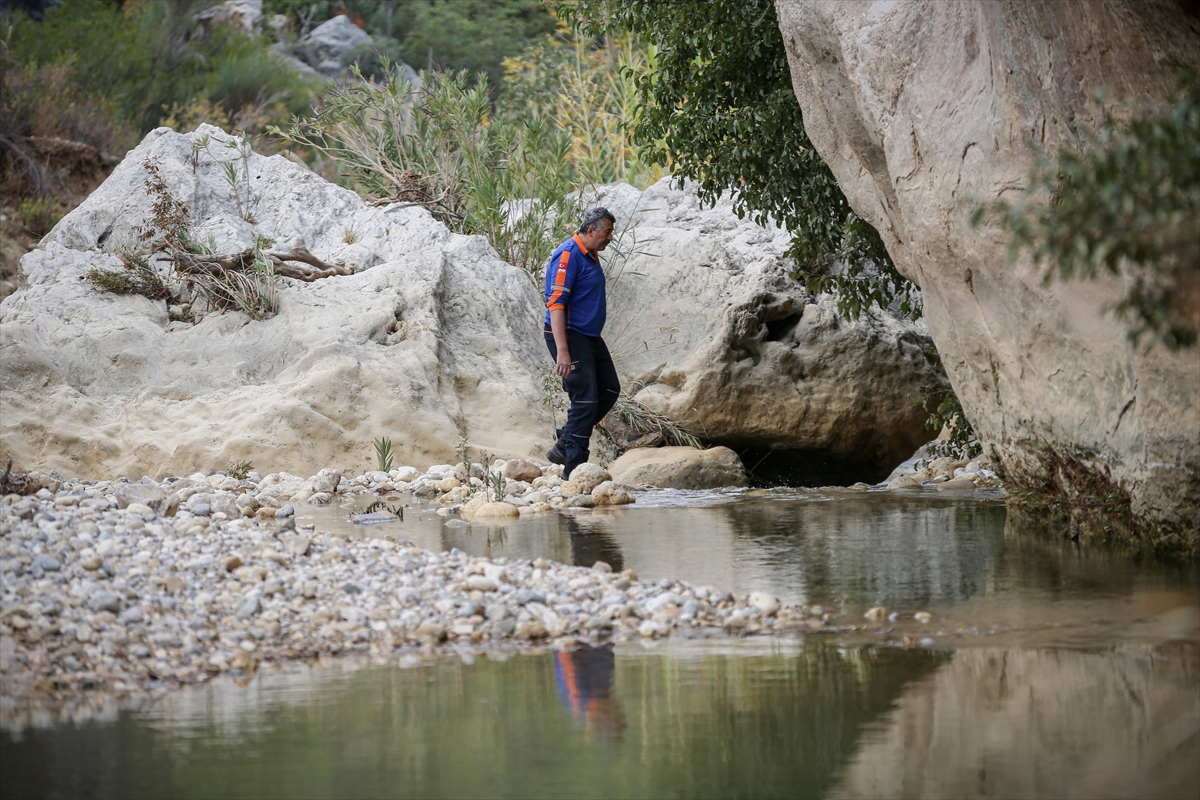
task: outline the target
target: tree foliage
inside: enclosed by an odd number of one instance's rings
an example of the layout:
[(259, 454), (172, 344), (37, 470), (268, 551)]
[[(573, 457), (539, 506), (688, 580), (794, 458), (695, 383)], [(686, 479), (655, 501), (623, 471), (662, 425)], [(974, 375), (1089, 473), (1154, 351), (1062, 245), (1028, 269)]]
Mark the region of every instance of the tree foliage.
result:
[(638, 76), (641, 106), (633, 124), (633, 137), (647, 160), (668, 166), (673, 175), (698, 181), (701, 199), (711, 202), (730, 191), (739, 216), (747, 214), (761, 224), (773, 220), (793, 233), (792, 253), (810, 290), (837, 293), (840, 312), (853, 318), (871, 305), (892, 306), (914, 317), (920, 316), (919, 295), (913, 285), (897, 272), (877, 232), (853, 212), (832, 174), (809, 142), (791, 83), (790, 72), (772, 0), (690, 0), (666, 3), (649, 0), (566, 0), (557, 5), (558, 14), (587, 36), (625, 30), (642, 38), (658, 52), (655, 67)]
[(498, 108), (521, 124), (544, 119), (567, 133), (570, 143), (569, 164), (580, 184), (601, 184), (623, 181), (642, 188), (663, 176), (661, 167), (646, 163), (630, 135), (640, 102), (636, 76), (654, 70), (654, 50), (638, 46), (629, 36), (610, 36), (597, 40), (582, 40), (564, 31), (543, 37), (517, 56), (502, 61), (504, 71)]
[(1083, 130), (1080, 142), (1061, 145), (1052, 156), (1038, 152), (1026, 190), (1017, 202), (1001, 201), (975, 209), (972, 220), (977, 225), (990, 216), (1011, 231), (1010, 259), (1026, 248), (1036, 263), (1046, 265), (1045, 280), (1095, 277), (1100, 274), (1125, 275), (1130, 288), (1113, 310), (1129, 323), (1129, 336), (1134, 343), (1147, 334), (1171, 349), (1195, 345), (1200, 324), (1200, 84), (1193, 73), (1181, 78), (1181, 92), (1165, 114), (1134, 119), (1124, 126), (1107, 114), (1097, 130)]

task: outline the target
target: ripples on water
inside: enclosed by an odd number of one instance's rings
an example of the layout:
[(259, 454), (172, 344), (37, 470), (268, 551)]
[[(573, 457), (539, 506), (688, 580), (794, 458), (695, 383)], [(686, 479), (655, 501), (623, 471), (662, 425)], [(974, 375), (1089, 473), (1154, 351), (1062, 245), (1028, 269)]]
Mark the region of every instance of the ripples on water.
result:
[[(770, 591), (791, 602), (821, 604), (851, 621), (870, 605), (935, 614), (931, 626), (899, 621), (895, 634), (933, 635), (934, 649), (879, 648), (884, 637), (679, 641), (562, 653), (468, 653), (425, 659), (413, 653), (378, 663), (342, 660), (258, 677), (242, 688), (224, 679), (86, 722), (3, 732), (0, 769), (6, 797), (103, 796), (690, 797), (1044, 797), (1195, 796), (1200, 789), (1200, 691), (1196, 628), (1200, 610), (1194, 568), (1136, 562), (1125, 555), (1082, 549), (1050, 533), (1029, 530), (992, 498), (949, 499), (929, 493), (808, 492), (785, 495), (663, 493), (641, 498), (642, 507), (525, 519), (504, 528), (448, 526), (430, 510), (368, 532), (413, 540), (419, 546), (519, 558), (547, 557), (586, 565), (600, 559), (650, 580), (671, 577), (741, 592)], [(301, 520), (326, 531), (347, 525), (345, 509), (326, 509)]]

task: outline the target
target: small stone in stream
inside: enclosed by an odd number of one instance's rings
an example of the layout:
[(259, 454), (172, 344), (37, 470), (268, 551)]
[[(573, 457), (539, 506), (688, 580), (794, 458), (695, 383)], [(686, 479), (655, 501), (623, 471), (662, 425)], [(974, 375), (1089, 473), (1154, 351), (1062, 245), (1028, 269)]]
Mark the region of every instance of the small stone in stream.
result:
[(612, 574), (612, 567), (607, 562), (601, 561), (597, 561), (591, 566), (592, 571), (604, 574)]
[(285, 535), (283, 538), (284, 550), (293, 555), (303, 556), (308, 554), (311, 546), (311, 541), (308, 537), (297, 535)]
[(326, 468), (319, 471), (317, 475), (310, 478), (308, 482), (316, 493), (323, 493), (332, 494), (336, 492), (341, 482), (342, 474), (337, 470), (330, 468)]
[(247, 619), (258, 614), (261, 610), (261, 596), (256, 592), (251, 592), (238, 607), (236, 611), (236, 616), (240, 619)]
[(878, 623), (883, 621), (886, 619), (888, 612), (885, 607), (878, 606), (870, 608), (864, 615), (864, 618), (871, 622)]
[(88, 606), (92, 611), (107, 611), (115, 614), (121, 610), (122, 601), (119, 595), (111, 592), (96, 592), (89, 597)]
[(591, 493), (591, 497), (597, 506), (614, 506), (631, 504), (635, 502), (634, 498), (626, 489), (611, 481), (604, 481), (595, 487)]
[(490, 502), (482, 505), (474, 511), (474, 516), (478, 518), (499, 519), (514, 519), (519, 517), (519, 511), (517, 507), (507, 502)]
[(939, 483), (937, 487), (939, 491), (968, 491), (976, 488), (973, 478), (957, 478)]
[(164, 590), (171, 594), (177, 594), (181, 592), (186, 588), (186, 584), (182, 579), (175, 575), (170, 575), (164, 580), (163, 584)]
[(30, 625), (29, 620), (18, 614), (10, 617), (9, 624), (13, 629), (19, 631), (28, 629)]
[(200, 503), (192, 508), (192, 512), (195, 516), (202, 517), (209, 517), (212, 512), (211, 505), (208, 503)]
[(651, 620), (646, 620), (638, 627), (638, 634), (645, 638), (654, 638), (666, 635), (670, 630), (665, 624)]
[(518, 625), (515, 631), (516, 638), (524, 640), (530, 640), (546, 638), (549, 634), (545, 626), (537, 622), (531, 622)]
[(131, 503), (125, 507), (126, 513), (142, 516), (152, 516), (155, 512), (150, 506), (139, 503)]
[(233, 555), (226, 558), (223, 563), (225, 571), (232, 572), (243, 565), (243, 562), (240, 557), (236, 555)]
[(919, 645), (923, 647), (931, 647), (935, 645), (935, 639), (928, 637), (922, 637), (918, 642)]
[(897, 621), (900, 617), (899, 612), (893, 612), (889, 613), (887, 618), (889, 622), (893, 622)]
[(94, 571), (99, 569), (103, 566), (103, 562), (101, 558), (97, 556), (91, 556), (83, 561), (81, 565), (85, 570)]
[(342, 591), (346, 592), (347, 594), (354, 595), (360, 594), (362, 592), (362, 588), (352, 583), (346, 583), (341, 586)]
[(131, 606), (118, 615), (117, 621), (123, 625), (136, 624), (143, 622), (145, 617), (144, 613), (139, 606)]
[(294, 513), (294, 507), (290, 504), (286, 504), (275, 511), (275, 518), (291, 517)]
[(604, 482), (613, 480), (611, 476), (601, 465), (586, 462), (575, 467), (570, 476), (570, 481), (576, 485), (581, 493), (590, 495), (595, 488)]
[(445, 626), (439, 623), (428, 621), (421, 624), (416, 631), (417, 636), (423, 638), (428, 637), (440, 642), (447, 638), (447, 634)]
[(560, 495), (565, 499), (578, 495), (581, 491), (579, 484), (569, 480), (568, 480), (559, 485)]
[(49, 556), (42, 555), (35, 558), (32, 566), (36, 567), (48, 572), (61, 570), (61, 563), (56, 559)]
[(922, 625), (927, 624), (932, 621), (932, 614), (922, 611), (920, 612), (916, 612), (913, 617), (915, 621)]
[(563, 506), (573, 508), (593, 508), (595, 503), (590, 495), (582, 494), (577, 494), (567, 499)]
[(750, 604), (766, 615), (770, 615), (776, 613), (780, 606), (778, 599), (771, 595), (760, 592), (754, 592), (749, 597)]
[(497, 582), (493, 579), (489, 577), (481, 575), (471, 575), (466, 579), (465, 584), (468, 589), (475, 591), (483, 591), (490, 592), (495, 591), (499, 588)]
[(144, 506), (156, 510), (161, 507), (166, 499), (166, 492), (158, 486), (152, 483), (119, 483), (112, 489), (119, 508), (126, 508), (131, 504)]
[(515, 481), (531, 482), (536, 479), (542, 476), (542, 472), (541, 468), (529, 461), (521, 459), (513, 459), (506, 462), (503, 469), (504, 476)]

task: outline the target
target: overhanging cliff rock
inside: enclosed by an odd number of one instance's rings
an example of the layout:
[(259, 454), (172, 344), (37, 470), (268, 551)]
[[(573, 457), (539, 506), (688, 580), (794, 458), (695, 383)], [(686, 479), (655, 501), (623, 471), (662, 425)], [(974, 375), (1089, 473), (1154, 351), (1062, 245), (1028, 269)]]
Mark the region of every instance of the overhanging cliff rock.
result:
[(1196, 554), (1200, 545), (1200, 357), (1195, 349), (1178, 353), (1130, 345), (1123, 325), (1107, 313), (1127, 288), (1116, 278), (1044, 285), (1041, 270), (1023, 258), (1007, 261), (1007, 236), (998, 229), (973, 230), (968, 222), (971, 205), (1023, 187), (1033, 157), (1029, 143), (1048, 149), (1075, 136), (1082, 124), (1097, 126), (1102, 113), (1091, 100), (1097, 90), (1118, 116), (1160, 111), (1181, 70), (1200, 64), (1198, 25), (1171, 2), (940, 3), (905, 0), (884, 3), (778, 0), (779, 20), (807, 132), (857, 212), (878, 229), (899, 269), (922, 288), (928, 324), (965, 411), (1017, 498), (1057, 505), (1093, 531), (1121, 530), (1151, 546)]
[(938, 432), (927, 430), (918, 398), (945, 383), (925, 326), (874, 308), (852, 322), (839, 317), (832, 296), (812, 296), (790, 274), (796, 268), (786, 256), (791, 234), (777, 226), (765, 227), (737, 216), (728, 197), (704, 208), (692, 183), (678, 188), (666, 177), (643, 192), (623, 183), (600, 188), (594, 202), (607, 206), (617, 218), (617, 237), (605, 255), (609, 274), (609, 318), (605, 335), (624, 385), (639, 400), (684, 424), (708, 441), (734, 449), (760, 478), (807, 483), (844, 483), (880, 480)]
[[(535, 375), (545, 355), (540, 332), (540, 298), (525, 274), (501, 260), (483, 238), (454, 235), (420, 208), (379, 209), (282, 157), (240, 156), (220, 129), (203, 126), (191, 135), (158, 128), (124, 159), (107, 181), (20, 261), (20, 290), (0, 304), (1, 454), (19, 462), (86, 476), (179, 474), (249, 459), (261, 471), (314, 471), (328, 465), (363, 468), (373, 461), (372, 438), (390, 437), (401, 463), (452, 460), (459, 438), (499, 456), (544, 454), (553, 431)], [(194, 237), (225, 254), (252, 248), (255, 235), (273, 240), (273, 251), (301, 247), (354, 273), (308, 283), (281, 279), (278, 314), (258, 321), (240, 312), (210, 313), (195, 323), (171, 319), (165, 302), (101, 291), (84, 278), (93, 267), (121, 269), (120, 252), (145, 248), (138, 231), (152, 217), (155, 198), (146, 186), (146, 163), (153, 162), (173, 197), (190, 205)], [(235, 190), (218, 159), (233, 162), (239, 182)], [(208, 150), (192, 148), (209, 136)]]

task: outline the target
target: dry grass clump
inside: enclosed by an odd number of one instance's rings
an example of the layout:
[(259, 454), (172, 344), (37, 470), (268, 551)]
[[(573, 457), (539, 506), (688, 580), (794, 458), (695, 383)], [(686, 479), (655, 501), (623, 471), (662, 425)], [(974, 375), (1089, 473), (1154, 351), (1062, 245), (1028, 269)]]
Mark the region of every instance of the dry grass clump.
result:
[(623, 423), (635, 431), (644, 434), (656, 434), (665, 444), (673, 446), (684, 446), (703, 449), (704, 445), (699, 437), (676, 422), (666, 415), (651, 408), (627, 395), (622, 394), (614, 406), (612, 413)]

